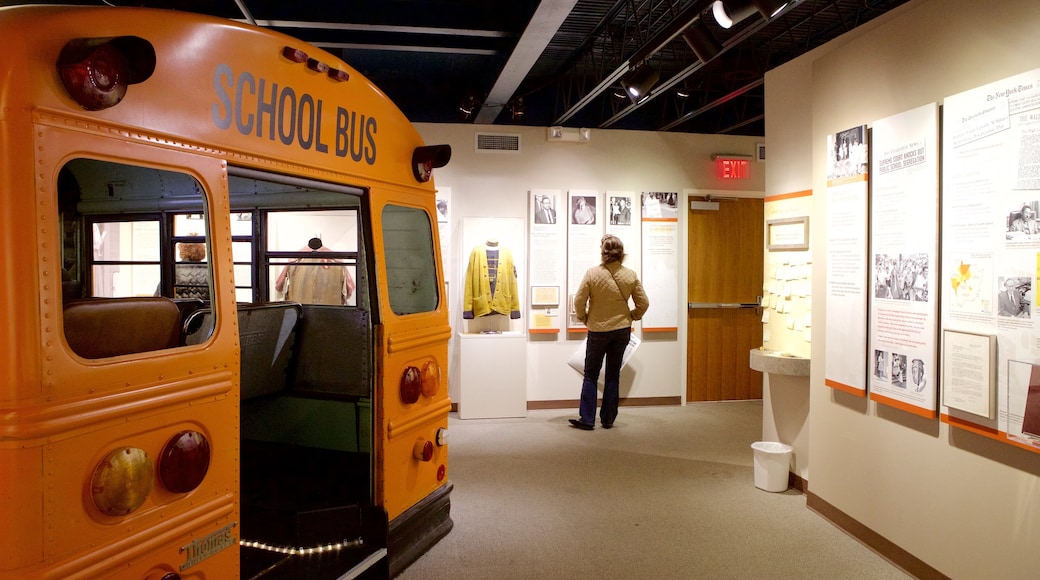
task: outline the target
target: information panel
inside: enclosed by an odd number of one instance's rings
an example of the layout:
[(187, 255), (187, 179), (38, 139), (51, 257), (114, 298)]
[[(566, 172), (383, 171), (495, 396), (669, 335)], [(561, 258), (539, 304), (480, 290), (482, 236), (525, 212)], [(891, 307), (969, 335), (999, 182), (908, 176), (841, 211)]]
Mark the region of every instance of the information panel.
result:
[[(1036, 218), (1040, 203), (1040, 68), (946, 98), (943, 105), (943, 259), (941, 276), (943, 297), (942, 326), (946, 330), (996, 337), (996, 413), (988, 417), (983, 383), (975, 387), (981, 399), (976, 410), (966, 403), (943, 407), (945, 422), (1040, 452), (1040, 371), (1040, 330), (1034, 296), (1040, 252), (1040, 227)], [(948, 377), (942, 378), (945, 390)]]
[(938, 110), (935, 102), (873, 122), (873, 152), (870, 175), (873, 182), (871, 202), (871, 299), (868, 360), (871, 364), (870, 399), (932, 419), (938, 415), (936, 382), (938, 297), (935, 291), (938, 248)]

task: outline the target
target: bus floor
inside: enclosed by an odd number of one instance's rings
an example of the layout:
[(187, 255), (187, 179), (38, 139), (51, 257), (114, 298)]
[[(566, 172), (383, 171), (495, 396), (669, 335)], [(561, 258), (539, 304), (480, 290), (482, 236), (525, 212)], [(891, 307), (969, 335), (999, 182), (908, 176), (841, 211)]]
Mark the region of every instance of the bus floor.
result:
[[(370, 455), (366, 454), (243, 439), (241, 455), (241, 536), (243, 543), (241, 562), (241, 578), (276, 579), (312, 579), (337, 578), (387, 546), (387, 519), (384, 511), (372, 505), (369, 495), (371, 476)], [(386, 577), (384, 558), (368, 572), (357, 577)]]

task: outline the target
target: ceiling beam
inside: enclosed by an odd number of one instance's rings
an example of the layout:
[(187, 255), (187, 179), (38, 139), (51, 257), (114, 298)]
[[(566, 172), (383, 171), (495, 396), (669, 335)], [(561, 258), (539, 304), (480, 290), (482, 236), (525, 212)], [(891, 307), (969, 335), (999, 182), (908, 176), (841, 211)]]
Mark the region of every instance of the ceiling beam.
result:
[(524, 31), (506, 64), (473, 121), (478, 124), (492, 124), (499, 114), (512, 97), (535, 63), (574, 7), (578, 0), (542, 0)]

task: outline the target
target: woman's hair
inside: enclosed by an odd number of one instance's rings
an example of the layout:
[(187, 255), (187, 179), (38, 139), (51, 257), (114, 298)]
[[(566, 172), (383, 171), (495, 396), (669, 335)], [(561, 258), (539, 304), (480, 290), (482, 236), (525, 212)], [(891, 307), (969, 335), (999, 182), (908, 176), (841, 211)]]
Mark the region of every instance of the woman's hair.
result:
[(625, 256), (623, 243), (618, 237), (608, 234), (602, 238), (601, 245), (601, 255), (603, 264), (611, 262), (623, 262)]
[(203, 243), (177, 243), (179, 256), (182, 261), (196, 262), (200, 262), (204, 260), (206, 256), (206, 245)]

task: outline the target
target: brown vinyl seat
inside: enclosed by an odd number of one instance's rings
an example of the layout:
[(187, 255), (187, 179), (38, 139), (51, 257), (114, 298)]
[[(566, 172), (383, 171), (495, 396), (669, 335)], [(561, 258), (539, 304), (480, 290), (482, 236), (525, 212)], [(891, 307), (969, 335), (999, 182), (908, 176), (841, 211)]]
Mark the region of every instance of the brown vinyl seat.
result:
[(180, 309), (171, 299), (160, 297), (134, 297), (130, 298), (98, 298), (74, 301), (67, 304), (64, 309), (64, 330), (67, 343), (76, 354), (86, 359), (95, 359), (160, 350), (178, 346), (180, 335)]

